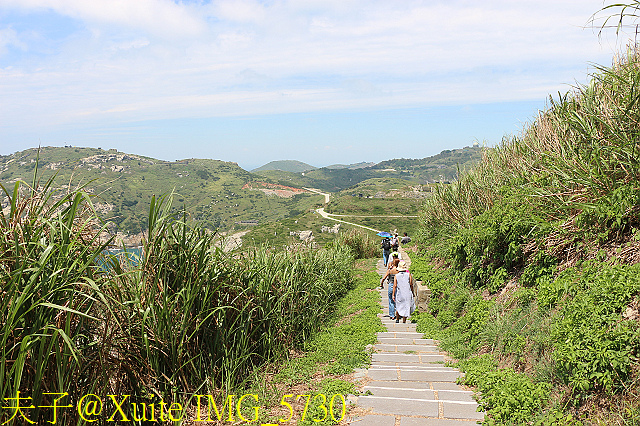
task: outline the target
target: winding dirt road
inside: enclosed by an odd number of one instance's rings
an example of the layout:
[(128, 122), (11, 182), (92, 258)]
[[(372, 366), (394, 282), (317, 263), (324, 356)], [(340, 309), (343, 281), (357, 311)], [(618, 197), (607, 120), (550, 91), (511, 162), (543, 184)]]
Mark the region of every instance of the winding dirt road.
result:
[[(323, 218), (355, 226), (369, 230), (377, 233), (381, 231), (380, 230), (335, 218), (338, 217), (370, 218), (416, 218), (419, 216), (390, 215), (386, 216), (380, 215), (347, 215), (331, 214), (324, 211), (324, 207), (321, 208), (317, 209), (316, 208), (316, 212), (322, 216)], [(325, 204), (329, 203), (331, 194), (322, 192), (316, 189), (310, 188), (302, 188), (308, 191), (322, 195), (325, 197)]]

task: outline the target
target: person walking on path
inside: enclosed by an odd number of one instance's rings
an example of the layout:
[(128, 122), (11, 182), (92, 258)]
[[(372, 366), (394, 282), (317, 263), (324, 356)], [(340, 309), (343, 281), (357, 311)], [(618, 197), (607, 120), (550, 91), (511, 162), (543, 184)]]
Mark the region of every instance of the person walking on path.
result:
[(393, 286), (393, 276), (389, 276), (389, 270), (397, 266), (397, 265), (400, 260), (399, 256), (401, 255), (397, 252), (393, 252), (389, 254), (386, 273), (381, 280), (380, 287), (382, 290), (384, 287), (384, 282), (388, 280), (389, 284), (389, 288)]
[(385, 237), (384, 237), (381, 243), (381, 247), (383, 251), (383, 261), (385, 268), (388, 264), (388, 260), (391, 249), (391, 242), (389, 238)]
[(390, 262), (389, 267), (385, 275), (381, 280), (381, 288), (383, 288), (383, 284), (385, 280), (387, 280), (388, 286), (388, 301), (389, 317), (394, 319), (395, 315), (395, 305), (392, 294), (394, 287), (393, 283), (395, 277), (398, 272), (397, 267), (401, 261), (397, 258)]
[(397, 252), (399, 248), (399, 242), (398, 235), (396, 232), (391, 240), (391, 247), (394, 252)]
[(401, 240), (401, 244), (403, 245), (408, 243), (411, 242), (411, 238), (407, 235), (407, 232), (404, 232), (404, 235)]
[(403, 319), (403, 323), (406, 323), (407, 317), (409, 317), (411, 313), (411, 309), (413, 305), (413, 277), (407, 269), (406, 262), (400, 261), (396, 268), (397, 272), (394, 278), (394, 283), (392, 293), (393, 303), (394, 301), (396, 323), (398, 323), (401, 316)]

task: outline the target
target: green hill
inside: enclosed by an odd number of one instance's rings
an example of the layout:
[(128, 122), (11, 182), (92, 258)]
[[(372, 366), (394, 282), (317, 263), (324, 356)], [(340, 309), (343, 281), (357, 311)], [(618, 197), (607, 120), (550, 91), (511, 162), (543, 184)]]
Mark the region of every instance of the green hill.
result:
[(418, 315), (418, 330), (440, 341), (442, 347), (461, 361), (465, 383), (476, 387), (481, 393), (479, 401), (490, 417), (486, 424), (586, 425), (591, 424), (640, 425), (640, 263), (640, 146), (638, 136), (640, 117), (640, 56), (632, 48), (626, 57), (617, 58), (612, 68), (599, 67), (589, 84), (551, 101), (550, 106), (519, 136), (504, 139), (471, 173), (464, 174), (456, 185), (436, 185), (425, 207), (419, 245), (422, 255), (411, 264), (416, 277), (429, 284), (432, 293), (428, 311)]
[(277, 161), (273, 161), (251, 171), (252, 172), (268, 171), (273, 170), (278, 170), (288, 172), (298, 173), (316, 169), (316, 167), (310, 165), (300, 161), (294, 160), (281, 160)]
[(381, 162), (370, 168), (376, 170), (393, 170), (409, 174), (422, 183), (427, 183), (451, 181), (457, 180), (458, 176), (458, 167), (462, 171), (471, 169), (475, 165), (480, 162), (483, 152), (488, 151), (486, 148), (475, 146), (473, 147), (465, 147), (460, 149), (444, 150), (439, 154), (421, 159), (394, 159)]
[[(291, 211), (304, 210), (321, 201), (318, 195), (300, 192), (285, 194), (291, 197), (273, 196), (273, 191), (250, 184), (263, 178), (245, 171), (235, 163), (203, 159), (191, 159), (169, 162), (141, 156), (92, 148), (75, 148), (43, 147), (39, 152), (38, 175), (42, 181), (56, 174), (55, 186), (61, 192), (82, 184), (88, 185), (88, 190), (95, 195), (93, 202), (103, 218), (115, 224), (115, 230), (128, 234), (133, 234), (146, 230), (150, 198), (175, 191), (174, 204), (175, 209), (185, 206), (191, 220), (199, 221), (205, 228), (226, 230), (237, 227), (237, 222), (248, 221), (268, 222), (288, 217)], [(7, 186), (20, 179), (30, 183), (33, 179), (38, 153), (38, 149), (31, 149), (0, 157), (0, 182)]]
[(367, 167), (373, 166), (377, 163), (367, 162), (358, 162), (360, 163), (348, 164), (349, 165), (341, 164), (337, 164), (326, 166), (327, 169), (359, 169)]
[(368, 179), (392, 178), (399, 179), (415, 184), (428, 184), (438, 181), (447, 182), (457, 180), (458, 169), (467, 171), (480, 162), (483, 152), (487, 152), (491, 149), (476, 147), (466, 147), (461, 149), (443, 151), (439, 154), (421, 159), (397, 159), (385, 161), (372, 166), (362, 167), (349, 167), (339, 168), (334, 166), (322, 168), (304, 172), (305, 174), (286, 172), (280, 170), (262, 171), (255, 171), (259, 174), (281, 184), (315, 188), (331, 192), (341, 191)]
[[(454, 155), (441, 154), (421, 160), (394, 160), (370, 167), (322, 168), (299, 173), (278, 170), (247, 172), (234, 163), (205, 159), (191, 159), (169, 162), (143, 156), (96, 148), (66, 147), (44, 147), (39, 150), (31, 149), (0, 157), (0, 183), (8, 186), (19, 180), (31, 183), (38, 163), (38, 178), (43, 182), (56, 174), (55, 186), (60, 193), (81, 185), (87, 185), (87, 190), (95, 196), (92, 202), (103, 219), (111, 223), (112, 231), (130, 235), (146, 231), (150, 197), (174, 192), (173, 203), (175, 209), (185, 207), (189, 220), (199, 221), (205, 228), (227, 231), (276, 221), (296, 216), (323, 202), (321, 196), (298, 190), (307, 186), (329, 192), (347, 191), (336, 198), (353, 193), (364, 194), (365, 198), (393, 188), (419, 185), (429, 179), (424, 170), (446, 173), (456, 168), (456, 160), (470, 162), (480, 157), (480, 151), (468, 148), (452, 151)], [(370, 209), (366, 200), (357, 200), (363, 210)], [(373, 219), (366, 219), (367, 223), (374, 224)]]

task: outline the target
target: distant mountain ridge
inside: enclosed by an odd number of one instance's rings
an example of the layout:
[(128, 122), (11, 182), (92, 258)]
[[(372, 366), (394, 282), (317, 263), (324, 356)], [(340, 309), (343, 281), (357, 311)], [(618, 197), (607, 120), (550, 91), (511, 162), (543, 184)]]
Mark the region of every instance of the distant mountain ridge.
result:
[(272, 161), (262, 166), (255, 169), (251, 170), (251, 172), (265, 171), (278, 170), (287, 172), (298, 173), (317, 169), (318, 168), (303, 162), (295, 160), (279, 160), (277, 161)]
[[(459, 170), (471, 167), (480, 161), (484, 148), (474, 147), (443, 151), (435, 156), (419, 159), (394, 159), (372, 165), (364, 162), (347, 165), (338, 164), (322, 168), (316, 168), (300, 161), (290, 160), (269, 163), (294, 171), (273, 170), (259, 171), (267, 165), (249, 172), (239, 167), (237, 163), (208, 159), (187, 159), (171, 162), (109, 149), (74, 147), (42, 147), (39, 152), (35, 147), (8, 155), (0, 155), (0, 182), (10, 191), (16, 181), (32, 182), (37, 163), (38, 176), (41, 182), (56, 174), (55, 190), (66, 191), (70, 184), (91, 183), (86, 192), (94, 194), (94, 206), (104, 220), (110, 223), (113, 230), (130, 236), (146, 230), (151, 197), (174, 193), (174, 208), (186, 207), (188, 218), (210, 229), (229, 230), (247, 224), (271, 222), (294, 216), (323, 202), (318, 195), (296, 189), (315, 188), (328, 192), (340, 192), (370, 179), (373, 187), (379, 186), (383, 179), (400, 179), (410, 185), (416, 185), (454, 181)], [(0, 192), (0, 207), (6, 205), (5, 196)]]
[(377, 163), (371, 162), (366, 162), (361, 162), (347, 165), (343, 164), (336, 164), (327, 166), (324, 168), (331, 169), (347, 169), (352, 170), (364, 168), (373, 166)]
[(420, 159), (391, 159), (376, 164), (368, 163), (357, 163), (346, 166), (338, 164), (331, 166), (305, 171), (303, 176), (300, 172), (288, 172), (280, 170), (261, 170), (255, 169), (254, 172), (283, 185), (315, 188), (330, 192), (338, 192), (368, 179), (383, 178), (395, 178), (405, 180), (417, 184), (429, 184), (437, 182), (450, 182), (456, 180), (459, 172), (471, 168), (481, 160), (484, 151), (491, 148), (474, 146), (450, 150), (444, 150), (438, 154)]

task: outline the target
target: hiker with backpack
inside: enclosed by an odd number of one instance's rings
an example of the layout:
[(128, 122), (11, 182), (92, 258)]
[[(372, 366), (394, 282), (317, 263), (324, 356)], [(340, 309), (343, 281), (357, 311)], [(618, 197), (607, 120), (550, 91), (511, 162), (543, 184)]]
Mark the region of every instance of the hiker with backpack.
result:
[(388, 237), (384, 237), (381, 243), (381, 247), (383, 251), (383, 262), (385, 267), (387, 266), (390, 252), (391, 252), (391, 242), (389, 238)]

